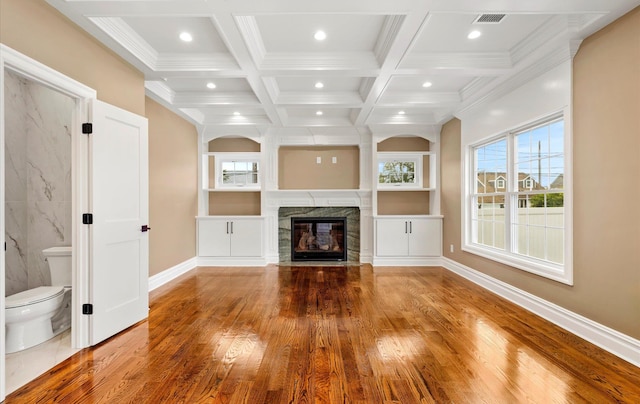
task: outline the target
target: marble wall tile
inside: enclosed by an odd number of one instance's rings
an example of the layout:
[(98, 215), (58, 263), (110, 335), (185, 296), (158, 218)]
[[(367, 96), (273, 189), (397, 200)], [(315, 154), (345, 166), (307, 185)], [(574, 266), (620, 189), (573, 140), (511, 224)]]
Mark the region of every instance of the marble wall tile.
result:
[(7, 249), (5, 255), (5, 292), (7, 296), (28, 289), (27, 248), (27, 208), (25, 202), (5, 202), (5, 240), (7, 244)]
[(5, 75), (4, 85), (5, 97), (5, 117), (4, 121), (5, 129), (5, 197), (7, 202), (21, 201), (26, 203), (27, 195), (27, 130), (26, 126), (27, 122), (27, 109), (25, 97), (24, 97), (26, 82), (13, 74), (7, 72)]
[(279, 262), (287, 262), (291, 261), (291, 217), (347, 217), (347, 261), (360, 262), (360, 209), (356, 207), (280, 207), (278, 213)]
[(5, 208), (14, 218), (7, 217), (6, 240), (12, 240), (13, 246), (7, 245), (5, 296), (28, 289), (50, 284), (50, 275), (42, 250), (48, 247), (71, 244), (71, 127), (74, 105), (72, 98), (8, 72), (5, 75), (5, 93), (8, 97), (5, 112), (7, 123), (5, 129), (5, 142), (6, 152), (5, 167), (7, 174)]

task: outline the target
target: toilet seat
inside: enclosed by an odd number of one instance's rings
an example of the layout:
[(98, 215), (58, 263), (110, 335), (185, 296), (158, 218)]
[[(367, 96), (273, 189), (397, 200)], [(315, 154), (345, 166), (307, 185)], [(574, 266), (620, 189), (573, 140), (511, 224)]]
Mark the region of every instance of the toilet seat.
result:
[(31, 305), (37, 303), (51, 299), (64, 294), (65, 290), (63, 286), (42, 286), (31, 289), (6, 297), (5, 304), (6, 309), (14, 308)]

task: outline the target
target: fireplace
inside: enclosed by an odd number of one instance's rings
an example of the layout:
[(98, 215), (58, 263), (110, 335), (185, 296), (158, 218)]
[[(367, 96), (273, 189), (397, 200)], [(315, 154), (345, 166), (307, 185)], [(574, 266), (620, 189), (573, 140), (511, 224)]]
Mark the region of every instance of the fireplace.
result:
[(347, 217), (291, 217), (291, 257), (292, 261), (347, 261)]
[[(360, 209), (357, 207), (335, 206), (317, 207), (306, 206), (290, 207), (284, 206), (279, 208), (278, 213), (278, 244), (279, 262), (284, 263), (289, 263), (293, 262), (292, 251), (292, 246), (294, 242), (294, 233), (292, 230), (292, 218), (304, 219), (335, 218), (346, 218), (344, 233), (346, 256), (346, 262), (358, 263), (360, 260)], [(315, 258), (304, 258), (310, 260)]]

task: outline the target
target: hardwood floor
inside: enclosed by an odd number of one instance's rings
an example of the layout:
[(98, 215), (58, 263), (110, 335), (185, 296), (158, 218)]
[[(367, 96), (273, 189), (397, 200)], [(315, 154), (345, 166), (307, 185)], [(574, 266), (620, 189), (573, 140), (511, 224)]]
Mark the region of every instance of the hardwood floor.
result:
[(308, 403), (478, 403), (562, 403), (640, 402), (640, 369), (441, 268), (376, 268), (375, 272), (369, 267), (269, 267), (265, 268), (199, 268), (152, 292), (150, 318), (95, 347), (83, 350), (6, 398), (6, 403)]

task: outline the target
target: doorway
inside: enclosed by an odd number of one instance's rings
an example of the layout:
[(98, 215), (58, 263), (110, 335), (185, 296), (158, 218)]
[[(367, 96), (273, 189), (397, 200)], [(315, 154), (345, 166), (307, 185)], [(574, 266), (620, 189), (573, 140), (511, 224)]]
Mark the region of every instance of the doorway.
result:
[[(88, 140), (79, 135), (82, 119), (88, 117), (88, 104), (97, 97), (95, 91), (5, 46), (0, 44), (0, 114), (2, 121), (0, 128), (0, 176), (4, 185), (0, 188), (0, 232), (7, 243), (7, 251), (0, 249), (0, 279), (2, 287), (0, 298), (0, 356), (0, 402), (6, 394), (5, 339), (5, 294), (12, 294), (19, 289), (48, 284), (50, 280), (45, 261), (38, 253), (41, 244), (72, 245), (72, 290), (70, 302), (71, 330), (66, 342), (70, 349), (78, 349), (88, 346), (88, 319), (84, 318), (74, 308), (88, 297), (88, 233), (75, 218), (88, 207), (87, 184), (87, 151)], [(54, 143), (15, 145), (16, 137), (7, 133), (7, 113), (16, 113), (9, 104), (12, 100), (4, 87), (16, 84), (26, 89), (28, 99), (33, 94), (28, 91), (42, 92), (63, 101), (65, 113), (51, 106), (37, 106), (28, 103), (41, 101), (24, 101), (28, 106), (41, 109), (30, 117), (26, 115), (26, 121), (31, 121), (32, 128), (21, 128), (28, 132), (37, 130), (38, 120), (49, 114), (56, 116), (69, 114), (58, 122), (67, 134), (46, 138)], [(15, 236), (17, 227), (28, 227), (25, 222), (35, 225), (30, 231), (32, 241), (28, 242), (29, 234)], [(32, 198), (16, 196), (14, 190), (7, 193), (5, 187), (20, 188), (23, 183), (25, 189), (16, 194), (32, 193)], [(28, 175), (20, 167), (29, 166), (32, 172)], [(9, 151), (5, 147), (5, 141), (14, 142)], [(51, 176), (53, 171), (63, 172), (61, 180), (58, 175)], [(6, 263), (10, 260), (12, 268), (8, 274)], [(13, 167), (15, 173), (9, 173), (7, 167)], [(27, 208), (31, 204), (34, 210), (30, 214)], [(14, 181), (21, 176), (25, 176), (24, 181)], [(51, 164), (58, 165), (57, 169), (50, 168)], [(25, 153), (16, 151), (23, 148)], [(35, 194), (44, 195), (40, 199)], [(44, 233), (52, 233), (50, 238)], [(21, 161), (8, 161), (14, 158)], [(17, 138), (24, 141), (27, 137)], [(10, 201), (6, 197), (17, 200)]]

